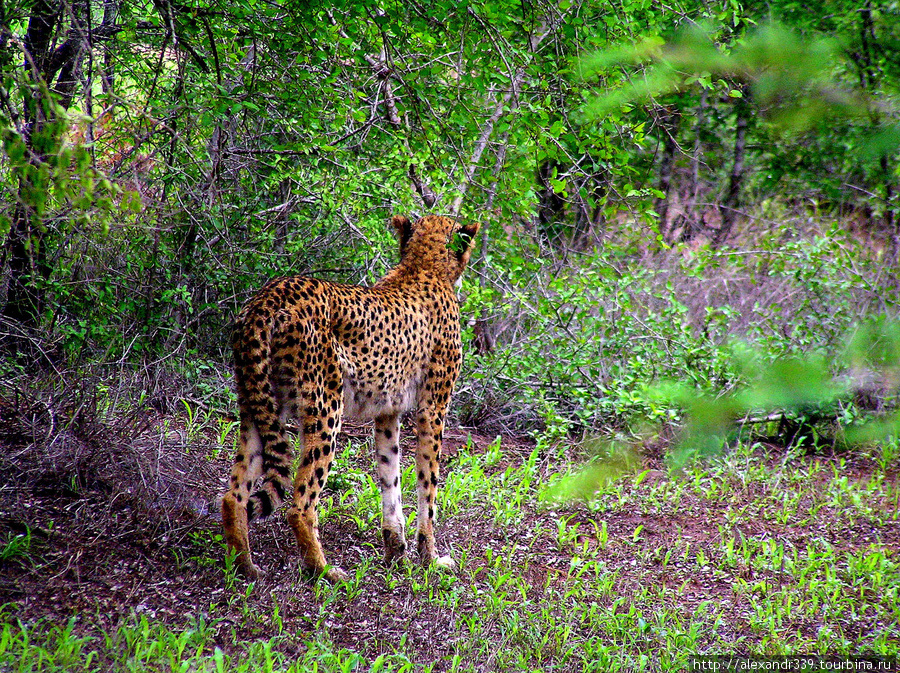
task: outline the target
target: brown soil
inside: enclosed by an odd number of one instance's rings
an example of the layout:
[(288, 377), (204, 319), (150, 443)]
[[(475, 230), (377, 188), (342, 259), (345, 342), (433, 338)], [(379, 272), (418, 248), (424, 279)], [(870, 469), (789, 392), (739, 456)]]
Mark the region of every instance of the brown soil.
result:
[[(614, 596), (599, 597), (600, 606), (615, 609), (616, 601), (651, 583), (674, 588), (672, 606), (689, 616), (705, 600), (723, 606), (727, 619), (717, 637), (747, 635), (749, 608), (732, 588), (734, 577), (711, 569), (706, 573), (676, 557), (664, 564), (662, 554), (688, 540), (714, 557), (728, 504), (685, 494), (675, 513), (644, 513), (613, 507), (597, 512), (575, 503), (559, 507), (582, 527), (571, 549), (560, 548), (555, 535), (560, 512), (529, 505), (520, 524), (510, 530), (497, 527), (476, 502), (438, 524), (439, 545), (458, 556), (467, 549), (467, 568), (459, 575), (461, 601), (454, 610), (436, 608), (427, 600), (428, 584), (444, 582), (438, 574), (416, 583), (382, 566), (378, 529), (360, 531), (350, 516), (339, 513), (323, 524), (323, 541), (330, 558), (351, 572), (369, 558), (377, 559), (357, 589), (330, 603), (324, 613), (313, 583), (299, 573), (292, 537), (281, 515), (255, 525), (251, 533), (257, 562), (267, 573), (246, 599), (244, 581), (226, 588), (216, 502), (230, 467), (229, 457), (209, 458), (218, 448), (211, 439), (187, 442), (184, 431), (163, 417), (131, 419), (126, 426), (84, 426), (79, 433), (58, 433), (58, 443), (33, 442), (35, 432), (49, 430), (45, 409), (34, 407), (26, 418), (21, 404), (0, 401), (8, 413), (15, 407), (17, 424), (8, 415), (1, 424), (0, 541), (30, 530), (33, 541), (28, 557), (0, 562), (0, 605), (6, 604), (6, 616), (29, 622), (45, 617), (62, 623), (77, 613), (82, 631), (111, 630), (138, 614), (166, 622), (176, 631), (195, 619), (208, 617), (214, 603), (219, 646), (228, 653), (236, 640), (267, 639), (280, 633), (270, 614), (277, 603), (284, 631), (297, 637), (278, 641), (289, 656), (322, 623), (335, 643), (369, 657), (403, 650), (417, 662), (446, 661), (456, 650), (457, 620), (473, 611), (478, 589), (485, 589), (485, 559), (515, 544), (531, 599), (565, 587), (577, 546), (595, 549), (610, 570), (619, 572)], [(834, 525), (842, 516), (825, 508), (814, 527), (779, 526), (760, 517), (739, 524), (743, 536), (770, 536), (802, 549), (811, 536), (824, 538), (842, 550), (876, 543), (900, 550), (900, 527), (857, 521), (851, 526)], [(533, 448), (527, 441), (505, 440), (500, 471), (525, 460)], [(456, 454), (469, 434), (456, 430), (446, 434), (446, 472), (456, 469)], [(626, 489), (647, 489), (667, 479), (658, 452), (644, 464), (654, 470), (641, 484)], [(781, 576), (740, 567), (733, 575), (778, 586)], [(593, 521), (606, 521), (610, 544), (600, 551)], [(800, 620), (785, 627), (813, 637), (819, 624)], [(483, 624), (485, 637), (503, 640), (500, 624)], [(866, 480), (869, 465), (849, 465), (851, 478)], [(483, 451), (492, 440), (472, 435), (475, 451)], [(764, 486), (750, 484), (745, 496), (750, 502)], [(366, 428), (349, 427), (351, 437), (365, 436)], [(638, 551), (659, 550), (658, 554), (644, 554), (640, 562)], [(846, 629), (866, 629), (859, 621)], [(103, 450), (106, 445), (120, 447), (112, 453)]]

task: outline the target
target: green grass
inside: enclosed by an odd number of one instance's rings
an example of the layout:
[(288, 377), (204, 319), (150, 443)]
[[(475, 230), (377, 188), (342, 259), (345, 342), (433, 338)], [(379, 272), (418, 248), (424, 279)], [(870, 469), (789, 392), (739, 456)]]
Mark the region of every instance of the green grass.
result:
[[(86, 612), (57, 625), (47, 618), (26, 619), (19, 604), (3, 608), (0, 671), (33, 671), (540, 671), (677, 670), (698, 653), (900, 656), (900, 558), (896, 542), (899, 491), (893, 466), (869, 459), (863, 471), (844, 460), (786, 454), (770, 457), (760, 446), (742, 446), (718, 460), (690, 467), (679, 475), (652, 481), (639, 469), (614, 479), (598, 479), (580, 501), (557, 501), (560, 456), (543, 448), (507, 456), (498, 440), (482, 451), (464, 447), (445, 470), (439, 530), (455, 531), (458, 572), (451, 574), (409, 565), (385, 569), (375, 543), (371, 544), (345, 584), (305, 586), (293, 573), (278, 579), (292, 587), (270, 595), (240, 581), (220, 562), (222, 550), (215, 532), (196, 535), (197, 559), (181, 559), (181, 568), (222, 574), (226, 598), (202, 604), (180, 624), (131, 612), (111, 628), (99, 628)], [(365, 536), (378, 529), (378, 490), (369, 474), (370, 448), (353, 444), (338, 462), (330, 494), (323, 502), (323, 526), (342, 521)], [(380, 620), (401, 619), (406, 629), (385, 633), (372, 645)], [(302, 620), (292, 616), (299, 600), (312, 611)], [(6, 549), (14, 559), (22, 542), (7, 540)], [(415, 480), (408, 466), (403, 481), (409, 495)], [(348, 631), (346, 621), (362, 620)]]
[(8, 533), (4, 542), (0, 542), (0, 563), (14, 561), (21, 563), (27, 563), (32, 552), (33, 544), (33, 540), (31, 531), (26, 529), (26, 532), (17, 534)]
[(222, 628), (222, 622), (194, 622), (174, 632), (168, 625), (152, 622), (142, 615), (119, 627), (114, 633), (89, 636), (75, 636), (78, 619), (73, 618), (63, 627), (44, 622), (29, 626), (20, 623), (5, 624), (0, 639), (0, 663), (5, 671), (20, 673), (44, 671), (163, 671), (175, 673), (232, 671), (239, 673), (283, 671), (301, 673), (309, 671), (354, 671), (364, 664), (367, 670), (392, 671), (412, 670), (411, 664), (401, 656), (382, 657), (367, 663), (357, 653), (337, 647), (325, 638), (309, 640), (303, 643), (306, 651), (297, 659), (278, 649), (287, 641), (283, 636), (241, 643), (235, 633), (230, 644), (234, 652), (227, 653), (220, 647), (217, 634)]

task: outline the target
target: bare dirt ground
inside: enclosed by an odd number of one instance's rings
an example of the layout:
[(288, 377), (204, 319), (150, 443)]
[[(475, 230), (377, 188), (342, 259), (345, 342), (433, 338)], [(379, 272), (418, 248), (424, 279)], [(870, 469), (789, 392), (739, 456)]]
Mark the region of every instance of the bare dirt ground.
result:
[[(3, 399), (0, 429), (0, 543), (29, 533), (29, 550), (0, 562), (0, 601), (5, 618), (31, 623), (44, 617), (61, 623), (78, 614), (77, 630), (111, 632), (138, 614), (170, 625), (174, 631), (215, 615), (216, 645), (233, 652), (236, 641), (265, 640), (285, 632), (299, 635), (278, 643), (287, 656), (300, 655), (304, 639), (325, 627), (332, 643), (370, 657), (403, 650), (415, 663), (445, 661), (460, 650), (460, 620), (480, 610), (475, 601), (487, 587), (489, 560), (503, 550), (511, 553), (528, 591), (521, 601), (536, 600), (566, 588), (575, 557), (591, 553), (617, 574), (615, 595), (597, 596), (600, 607), (621, 611), (617, 596), (637, 595), (649, 585), (673, 590), (657, 607), (690, 614), (711, 600), (722, 610), (717, 632), (697, 642), (754, 640), (747, 597), (735, 595), (735, 577), (777, 588), (785, 574), (740, 564), (730, 574), (699, 568), (693, 561), (663, 558), (666, 550), (682, 550), (686, 542), (715, 559), (722, 537), (720, 526), (728, 513), (757, 501), (764, 484), (746, 483), (739, 497), (717, 500), (686, 491), (673, 509), (654, 511), (607, 505), (599, 509), (572, 502), (555, 508), (530, 502), (514, 525), (498, 525), (482, 501), (465, 504), (438, 524), (439, 545), (466, 559), (464, 586), (445, 586), (439, 577), (408, 576), (382, 565), (378, 527), (361, 528), (351, 514), (338, 508), (322, 525), (323, 542), (332, 560), (349, 571), (365, 566), (367, 574), (336, 599), (299, 573), (291, 533), (280, 514), (254, 526), (251, 535), (257, 562), (267, 573), (249, 594), (246, 583), (225, 574), (216, 501), (230, 467), (230, 457), (208, 435), (190, 438), (177, 419), (151, 414), (103, 425), (84, 409), (84, 418), (60, 430), (62, 414), (32, 400)], [(900, 527), (896, 522), (858, 519), (849, 524), (840, 511), (823, 507), (814, 524), (779, 523), (762, 516), (745, 518), (737, 525), (739, 537), (782, 539), (801, 550), (811, 538), (824, 539), (840, 551), (875, 545), (900, 551)], [(456, 470), (461, 445), (467, 453), (484, 451), (492, 439), (457, 429), (447, 432), (444, 475)], [(651, 470), (638, 485), (629, 479), (621, 491), (628, 497), (668, 479), (659, 451), (647, 451), (642, 468)], [(504, 440), (501, 461), (490, 469), (495, 475), (523, 463), (535, 448), (526, 440)], [(823, 620), (798, 615), (785, 629), (814, 639)], [(844, 468), (849, 479), (866, 482), (873, 468), (870, 460), (846, 461)], [(504, 647), (503, 625), (489, 617), (481, 626), (482, 638)], [(862, 616), (848, 617), (843, 627), (848, 638), (875, 627)], [(436, 585), (459, 594), (450, 607), (426, 600)], [(563, 516), (574, 533), (562, 543), (556, 531)], [(596, 523), (600, 518), (607, 524), (608, 545), (601, 542)], [(538, 456), (545, 474), (558, 469), (548, 457)], [(363, 437), (367, 429), (349, 427), (351, 437)], [(270, 618), (276, 605), (280, 623)], [(831, 458), (811, 457), (809, 464)]]
[[(72, 615), (80, 615), (79, 629), (112, 631), (136, 614), (167, 622), (176, 631), (195, 618), (208, 618), (212, 603), (224, 635), (217, 644), (226, 652), (235, 643), (230, 628), (241, 628), (241, 640), (268, 639), (285, 630), (308, 635), (318, 622), (322, 600), (316, 596), (314, 583), (299, 570), (291, 532), (280, 514), (254, 524), (251, 535), (255, 560), (266, 572), (249, 597), (228, 606), (229, 599), (244, 593), (248, 585), (240, 579), (232, 586), (226, 586), (218, 504), (231, 464), (230, 456), (209, 457), (219, 449), (205, 442), (185, 443), (182, 432), (160, 419), (145, 422), (146, 434), (127, 451), (129, 459), (97, 451), (96, 441), (124, 442), (125, 437), (98, 425), (92, 429), (99, 434), (69, 450), (13, 443), (7, 418), (4, 475), (0, 485), (0, 541), (24, 534), (32, 536), (29, 554), (0, 562), (0, 605), (6, 605), (6, 617), (29, 623), (45, 618), (63, 625)], [(424, 609), (411, 586), (386, 587), (378, 529), (361, 531), (351, 519), (339, 515), (322, 524), (322, 540), (331, 558), (350, 570), (370, 560), (376, 576), (356, 597), (337, 607), (327, 623), (333, 643), (370, 656), (392, 651), (403, 640), (426, 661), (450, 652), (454, 644), (434, 636), (452, 631), (456, 613)], [(440, 544), (454, 548), (485, 548), (501, 546), (510, 536), (475, 517), (457, 517), (440, 525)], [(445, 469), (450, 469), (459, 446), (469, 436), (450, 430), (445, 445)], [(266, 615), (277, 602), (283, 624), (247, 618), (248, 611)], [(368, 435), (371, 429), (351, 426), (340, 441)], [(555, 563), (565, 568), (565, 558), (546, 559), (548, 569)], [(488, 439), (475, 436), (474, 446), (486, 446)], [(545, 572), (539, 572), (534, 582), (543, 584)]]

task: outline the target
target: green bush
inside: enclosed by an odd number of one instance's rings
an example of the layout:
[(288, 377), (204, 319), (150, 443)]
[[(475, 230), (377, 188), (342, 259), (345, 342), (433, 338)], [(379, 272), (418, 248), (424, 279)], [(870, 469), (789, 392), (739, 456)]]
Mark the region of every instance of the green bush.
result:
[[(838, 358), (855, 326), (878, 315), (889, 317), (898, 297), (897, 283), (885, 283), (881, 259), (836, 226), (823, 233), (783, 240), (786, 229), (761, 237), (753, 250), (684, 249), (625, 257), (613, 246), (585, 254), (564, 268), (530, 263), (501, 275), (495, 286), (529, 288), (517, 293), (474, 288), (463, 311), (468, 315), (489, 315), (497, 330), (497, 347), (493, 353), (468, 355), (459, 409), (464, 419), (485, 419), (491, 406), (498, 408), (498, 416), (524, 430), (542, 421), (544, 428), (575, 430), (633, 430), (646, 423), (678, 421), (683, 405), (662, 402), (654, 392), (657, 381), (674, 381), (699, 395), (721, 394), (748, 380), (742, 354), (749, 348), (766, 364), (779, 358), (817, 356), (830, 362), (829, 377), (846, 373), (848, 361)], [(470, 321), (467, 352), (474, 350), (472, 325)]]

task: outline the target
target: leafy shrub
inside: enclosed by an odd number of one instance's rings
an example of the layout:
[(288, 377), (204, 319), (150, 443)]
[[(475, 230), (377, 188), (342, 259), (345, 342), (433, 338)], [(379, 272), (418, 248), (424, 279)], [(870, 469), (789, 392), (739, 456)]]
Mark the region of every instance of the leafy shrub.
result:
[[(845, 372), (848, 362), (837, 358), (854, 326), (874, 315), (889, 315), (898, 298), (898, 284), (883, 274), (882, 261), (862, 244), (835, 227), (785, 240), (786, 227), (760, 237), (752, 251), (682, 248), (668, 253), (622, 255), (616, 246), (597, 250), (564, 267), (531, 263), (504, 273), (495, 285), (524, 291), (472, 290), (464, 310), (467, 315), (489, 315), (499, 328), (496, 351), (467, 358), (458, 409), (465, 420), (485, 420), (490, 406), (498, 408), (495, 423), (525, 429), (543, 421), (543, 429), (566, 432), (578, 429), (635, 429), (643, 423), (678, 420), (683, 405), (663, 401), (654, 391), (655, 382), (670, 380), (699, 395), (717, 395), (747, 381), (746, 358), (738, 357), (750, 347), (763, 363), (813, 354), (830, 362), (829, 377)], [(473, 351), (471, 323), (466, 335)]]

